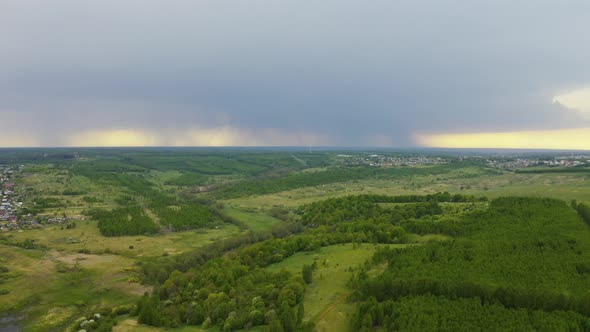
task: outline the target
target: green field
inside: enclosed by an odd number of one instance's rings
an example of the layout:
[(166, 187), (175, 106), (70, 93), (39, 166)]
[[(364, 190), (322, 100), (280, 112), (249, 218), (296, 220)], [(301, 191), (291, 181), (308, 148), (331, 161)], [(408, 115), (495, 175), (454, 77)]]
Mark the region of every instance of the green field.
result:
[(141, 257), (160, 256), (166, 253), (172, 255), (181, 253), (239, 233), (239, 228), (233, 225), (225, 225), (210, 229), (195, 230), (147, 236), (103, 237), (99, 232), (94, 221), (78, 221), (75, 229), (62, 229), (58, 226), (51, 226), (44, 229), (13, 233), (5, 237), (8, 242), (21, 242), (27, 239), (32, 239), (39, 245), (60, 251), (72, 252), (87, 251), (100, 254), (108, 252), (127, 257)]
[(26, 313), (27, 330), (44, 331), (51, 327), (61, 329), (74, 316), (82, 314), (90, 307), (113, 306), (133, 303), (134, 299), (150, 288), (130, 281), (137, 278), (137, 272), (132, 259), (114, 255), (97, 255), (73, 254), (54, 251), (45, 251), (17, 249), (2, 245), (0, 249), (0, 256), (8, 258), (10, 270), (19, 275), (15, 278), (10, 280), (2, 286), (10, 289), (10, 293), (2, 297), (0, 311), (20, 310)]
[[(319, 252), (298, 253), (281, 262), (268, 267), (268, 271), (279, 271), (283, 269), (295, 274), (300, 273), (304, 264), (312, 265), (315, 261), (318, 265), (318, 269), (313, 274), (313, 282), (306, 289), (304, 303), (306, 320), (315, 322), (319, 331), (348, 331), (348, 317), (354, 310), (354, 305), (346, 302), (346, 298), (350, 292), (347, 283), (351, 276), (350, 268), (355, 268), (373, 255), (377, 246), (367, 244), (357, 247), (350, 244), (343, 244), (320, 248)], [(394, 247), (402, 247), (406, 245), (386, 245)]]
[[(70, 318), (92, 307), (112, 307), (123, 304), (131, 304), (150, 287), (138, 284), (140, 275), (135, 263), (144, 257), (160, 257), (164, 255), (173, 256), (231, 236), (240, 232), (237, 226), (226, 225), (222, 228), (180, 232), (153, 236), (133, 236), (118, 238), (101, 237), (93, 221), (79, 222), (75, 229), (62, 229), (55, 227), (9, 234), (6, 238), (8, 242), (17, 242), (32, 238), (42, 249), (28, 250), (0, 244), (0, 255), (8, 262), (8, 268), (17, 276), (0, 285), (1, 289), (9, 289), (10, 293), (0, 298), (0, 312), (16, 310), (26, 313), (26, 329), (44, 331), (47, 326), (60, 326), (68, 322)], [(77, 266), (75, 271), (70, 271), (73, 266)], [(94, 253), (83, 254), (78, 251)], [(85, 306), (78, 306), (81, 301)], [(31, 284), (40, 286), (32, 288)]]
[(226, 215), (241, 221), (247, 225), (251, 230), (258, 231), (267, 231), (271, 229), (273, 225), (283, 222), (262, 212), (248, 212), (240, 210), (236, 208), (230, 207), (226, 207), (221, 211)]

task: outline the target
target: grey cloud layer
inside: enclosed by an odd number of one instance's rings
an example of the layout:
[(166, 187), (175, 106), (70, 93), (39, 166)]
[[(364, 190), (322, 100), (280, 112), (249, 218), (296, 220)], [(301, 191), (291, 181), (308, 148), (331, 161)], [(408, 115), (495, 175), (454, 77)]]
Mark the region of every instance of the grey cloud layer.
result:
[(0, 129), (31, 128), (49, 144), (60, 144), (62, 135), (85, 129), (134, 128), (153, 130), (176, 128), (231, 126), (244, 129), (277, 128), (292, 132), (305, 131), (329, 136), (343, 145), (371, 144), (370, 136), (390, 137), (393, 145), (411, 145), (413, 132), (491, 131), (580, 127), (588, 124), (580, 115), (550, 102), (555, 94), (589, 84), (590, 36), (590, 4), (586, 1), (345, 1), (341, 0), (307, 1), (98, 1), (92, 2), (11, 0), (0, 3), (0, 116), (4, 116)]

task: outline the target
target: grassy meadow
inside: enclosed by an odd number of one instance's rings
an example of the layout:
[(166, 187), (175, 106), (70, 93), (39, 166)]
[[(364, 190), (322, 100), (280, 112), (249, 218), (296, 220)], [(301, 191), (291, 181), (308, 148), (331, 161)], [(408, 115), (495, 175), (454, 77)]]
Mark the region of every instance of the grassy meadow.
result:
[(282, 221), (266, 214), (262, 211), (257, 210), (252, 212), (240, 210), (240, 209), (232, 207), (226, 207), (221, 211), (226, 215), (239, 220), (247, 225), (251, 230), (256, 231), (267, 231), (272, 228), (272, 226), (278, 223), (281, 223)]
[(0, 305), (0, 312), (10, 312), (16, 310), (24, 312), (26, 329), (33, 331), (45, 331), (49, 328), (60, 329), (64, 328), (74, 316), (81, 314), (91, 307), (126, 305), (132, 304), (134, 299), (150, 289), (137, 283), (137, 273), (134, 260), (117, 255), (89, 255), (52, 251), (28, 250), (0, 245), (0, 255), (8, 261), (8, 267), (17, 275), (1, 286), (11, 292), (3, 296)]
[(313, 282), (306, 287), (304, 302), (305, 312), (304, 320), (315, 322), (318, 331), (349, 331), (348, 318), (354, 310), (354, 304), (348, 303), (346, 299), (350, 292), (350, 288), (346, 285), (351, 276), (351, 270), (356, 268), (372, 257), (375, 252), (376, 248), (382, 247), (401, 248), (409, 245), (403, 244), (379, 245), (363, 244), (358, 246), (350, 244), (339, 244), (320, 248), (317, 252), (308, 252), (298, 253), (276, 264), (271, 265), (266, 269), (275, 272), (286, 270), (294, 274), (300, 274), (304, 264), (310, 265), (316, 262), (318, 268), (313, 273)]
[(75, 228), (67, 229), (61, 226), (50, 226), (44, 228), (11, 233), (5, 237), (8, 242), (21, 242), (27, 239), (34, 240), (37, 245), (60, 251), (77, 253), (81, 251), (101, 254), (106, 252), (131, 258), (161, 256), (165, 254), (173, 255), (205, 245), (221, 239), (227, 238), (241, 232), (237, 226), (226, 224), (209, 228), (145, 236), (145, 235), (117, 237), (105, 237), (100, 235), (95, 221), (78, 221)]
[[(10, 234), (6, 237), (8, 241), (22, 241), (26, 239), (34, 239), (41, 249), (26, 249), (0, 244), (0, 253), (14, 277), (0, 285), (0, 289), (7, 289), (11, 292), (0, 297), (0, 312), (9, 312), (15, 310), (26, 313), (25, 326), (32, 331), (45, 331), (46, 327), (52, 326), (59, 329), (67, 324), (71, 318), (84, 312), (89, 308), (109, 307), (134, 304), (137, 298), (151, 288), (139, 284), (140, 278), (136, 263), (144, 257), (152, 257), (173, 256), (239, 233), (239, 227), (232, 225), (223, 225), (224, 228), (195, 230), (150, 236), (102, 237), (93, 221), (80, 221), (75, 229), (61, 229), (55, 226), (40, 230), (33, 230)], [(93, 254), (79, 253), (87, 250)]]

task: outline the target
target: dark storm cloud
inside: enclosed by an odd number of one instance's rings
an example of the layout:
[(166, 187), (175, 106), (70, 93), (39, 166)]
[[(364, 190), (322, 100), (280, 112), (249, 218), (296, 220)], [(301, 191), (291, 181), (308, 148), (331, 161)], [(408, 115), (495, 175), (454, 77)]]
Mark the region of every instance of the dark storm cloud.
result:
[(4, 116), (0, 129), (28, 129), (49, 145), (63, 144), (66, 136), (80, 130), (133, 129), (151, 130), (229, 127), (251, 130), (276, 128), (291, 132), (310, 132), (333, 138), (329, 143), (348, 145), (376, 144), (371, 137), (386, 137), (385, 144), (411, 145), (414, 132), (507, 131), (580, 127), (588, 124), (580, 114), (551, 103), (554, 95), (589, 84), (590, 4), (585, 1), (336, 1), (104, 1), (88, 2), (57, 0), (53, 2), (13, 0), (0, 3), (0, 116)]

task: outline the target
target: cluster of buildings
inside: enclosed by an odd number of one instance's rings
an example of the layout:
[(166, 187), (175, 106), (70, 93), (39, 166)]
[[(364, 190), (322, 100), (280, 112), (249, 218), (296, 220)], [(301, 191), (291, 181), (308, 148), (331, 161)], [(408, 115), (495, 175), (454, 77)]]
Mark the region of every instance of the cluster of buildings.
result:
[(15, 188), (15, 184), (11, 180), (15, 172), (13, 168), (9, 166), (0, 165), (0, 231), (7, 231), (11, 229), (16, 229), (20, 228), (18, 224), (17, 212), (22, 206), (22, 202), (17, 200), (14, 192)]
[(40, 222), (44, 225), (66, 225), (71, 223), (72, 222), (78, 221), (85, 220), (85, 217), (81, 216), (69, 216), (53, 217), (39, 216), (39, 222)]
[(6, 232), (18, 230), (43, 227), (43, 225), (68, 225), (75, 221), (84, 220), (83, 216), (35, 216), (30, 214), (24, 215), (21, 213), (23, 209), (23, 204), (18, 193), (15, 193), (16, 185), (13, 179), (20, 169), (4, 165), (0, 165), (0, 232)]
[[(532, 167), (579, 167), (590, 166), (590, 155), (581, 155), (561, 156), (528, 156), (524, 155), (514, 156), (507, 155), (489, 156), (483, 156), (479, 155), (471, 156), (462, 156), (458, 160), (470, 159), (477, 160), (479, 165), (483, 160), (490, 167), (501, 169), (518, 169)], [(336, 156), (346, 165), (351, 166), (392, 167), (414, 167), (444, 164), (449, 163), (457, 159), (425, 155), (405, 156), (382, 154), (374, 154), (361, 153), (357, 154), (340, 154)]]
[(429, 165), (435, 165), (447, 163), (450, 161), (441, 157), (429, 156), (409, 156), (405, 157), (388, 155), (374, 154), (369, 155), (361, 154), (359, 155), (338, 155), (339, 158), (342, 158), (347, 165), (356, 166), (388, 167), (393, 167), (406, 166), (413, 167)]
[(489, 167), (506, 169), (515, 169), (531, 167), (574, 167), (587, 165), (590, 166), (590, 156), (573, 156), (571, 157), (541, 158), (521, 158), (505, 160), (507, 159), (488, 159), (487, 164)]
[(523, 159), (506, 160), (494, 159), (487, 159), (487, 166), (494, 168), (505, 169), (515, 169), (524, 168), (528, 167), (541, 166), (541, 165), (538, 159), (528, 159)]

